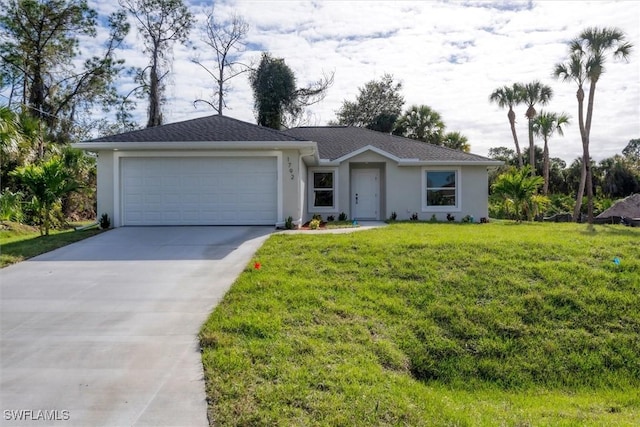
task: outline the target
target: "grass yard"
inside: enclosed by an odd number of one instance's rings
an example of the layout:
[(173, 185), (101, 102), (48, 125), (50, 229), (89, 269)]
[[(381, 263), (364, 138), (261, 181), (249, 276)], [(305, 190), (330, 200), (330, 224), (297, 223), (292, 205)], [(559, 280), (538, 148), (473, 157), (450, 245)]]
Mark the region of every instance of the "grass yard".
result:
[(280, 425), (545, 426), (635, 426), (640, 425), (640, 230), (616, 226), (598, 226), (590, 233), (585, 225), (542, 223), (441, 224), (403, 223), (380, 229), (336, 235), (306, 233), (272, 236), (254, 257), (262, 266), (249, 265), (203, 327), (200, 334), (211, 424), (217, 425)]
[(95, 228), (82, 231), (76, 231), (72, 228), (61, 230), (51, 230), (49, 236), (40, 236), (37, 227), (26, 226), (18, 223), (6, 222), (0, 229), (0, 268), (22, 261), (94, 235), (102, 231)]

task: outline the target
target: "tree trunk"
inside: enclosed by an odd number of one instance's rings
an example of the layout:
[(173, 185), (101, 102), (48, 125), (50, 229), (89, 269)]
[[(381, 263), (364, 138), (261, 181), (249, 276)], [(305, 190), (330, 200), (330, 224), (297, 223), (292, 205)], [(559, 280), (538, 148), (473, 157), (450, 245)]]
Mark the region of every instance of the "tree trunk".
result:
[[(594, 103), (594, 98), (597, 80), (597, 78), (591, 81), (589, 92), (588, 104), (586, 117), (585, 132), (585, 138), (583, 138), (584, 154), (588, 160), (589, 156), (590, 133)], [(593, 223), (593, 185), (590, 161), (585, 163), (586, 173), (586, 179), (588, 203), (588, 210), (587, 214), (588, 222), (591, 226)]]
[(515, 114), (511, 106), (508, 113), (508, 117), (515, 146), (517, 155), (519, 168), (523, 168), (523, 159), (515, 127)]
[(550, 172), (548, 143), (546, 135), (544, 139), (543, 162), (543, 176), (544, 180), (543, 189), (543, 193), (546, 197), (548, 195), (549, 185), (549, 178)]
[(223, 115), (223, 97), (224, 75), (224, 64), (222, 64), (219, 69), (218, 92), (218, 103), (217, 114), (219, 115)]
[[(576, 203), (574, 209), (573, 217), (574, 221), (579, 222), (580, 220), (580, 216), (585, 186), (586, 176), (586, 171), (583, 163), (581, 170), (581, 177), (578, 191), (576, 197)], [(583, 155), (584, 158), (584, 152)]]
[(158, 69), (157, 56), (154, 57), (150, 70), (149, 102), (149, 114), (147, 128), (158, 126), (162, 124), (162, 120), (160, 108), (160, 100), (161, 96), (160, 91), (160, 85), (158, 73)]
[(529, 139), (529, 160), (531, 167), (531, 176), (535, 176), (536, 172), (535, 167), (535, 151), (534, 147), (533, 128), (533, 117), (529, 118), (528, 117)]
[[(578, 192), (576, 198), (576, 204), (574, 208), (574, 213), (573, 220), (576, 222), (580, 222), (580, 215), (582, 203), (587, 176), (587, 172), (586, 165), (589, 163), (588, 142), (585, 146), (585, 141), (588, 141), (584, 124), (583, 108), (584, 94), (582, 86), (579, 86), (576, 96), (578, 101), (578, 115), (579, 127), (583, 148), (583, 162), (581, 174), (581, 178)], [(584, 158), (585, 153), (587, 156), (586, 162)]]

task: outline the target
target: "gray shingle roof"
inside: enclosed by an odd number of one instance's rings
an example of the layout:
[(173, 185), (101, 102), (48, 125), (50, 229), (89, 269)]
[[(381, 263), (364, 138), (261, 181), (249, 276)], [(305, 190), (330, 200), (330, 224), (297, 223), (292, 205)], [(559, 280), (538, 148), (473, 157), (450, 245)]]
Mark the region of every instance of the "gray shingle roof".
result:
[(369, 145), (373, 146), (401, 159), (417, 159), (421, 161), (439, 161), (484, 162), (493, 160), (485, 157), (418, 141), (358, 127), (332, 126), (322, 127), (302, 127), (290, 129), (283, 132), (291, 136), (317, 142), (320, 159), (335, 160)]
[(219, 115), (205, 117), (149, 128), (119, 134), (95, 139), (87, 142), (168, 142), (225, 141), (298, 141), (302, 140), (293, 135), (289, 135), (279, 131)]

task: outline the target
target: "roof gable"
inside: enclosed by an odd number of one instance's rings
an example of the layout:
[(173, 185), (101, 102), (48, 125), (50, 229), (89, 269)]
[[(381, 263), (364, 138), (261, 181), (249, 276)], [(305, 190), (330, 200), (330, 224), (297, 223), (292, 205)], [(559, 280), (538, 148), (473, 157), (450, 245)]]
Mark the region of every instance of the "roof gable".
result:
[(251, 142), (266, 141), (270, 142), (281, 141), (302, 141), (297, 137), (269, 128), (245, 122), (221, 115), (213, 115), (179, 122), (103, 137), (88, 141), (88, 143), (113, 142), (129, 142), (148, 143), (171, 142), (183, 142), (226, 141)]
[(398, 136), (370, 130), (365, 128), (345, 126), (326, 126), (322, 127), (300, 127), (287, 130), (283, 132), (294, 137), (317, 142), (320, 159), (325, 161), (340, 162), (367, 150), (371, 150), (391, 159), (401, 162), (466, 163), (479, 163), (500, 164), (500, 162), (481, 156)]

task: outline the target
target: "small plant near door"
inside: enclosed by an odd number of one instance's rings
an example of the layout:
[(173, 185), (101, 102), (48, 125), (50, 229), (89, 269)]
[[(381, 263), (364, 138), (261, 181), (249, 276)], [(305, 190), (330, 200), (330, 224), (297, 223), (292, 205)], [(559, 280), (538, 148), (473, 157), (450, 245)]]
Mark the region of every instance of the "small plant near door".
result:
[(346, 213), (342, 212), (339, 215), (338, 220), (341, 221), (347, 221), (348, 217), (347, 217)]
[(327, 222), (331, 222), (335, 221), (335, 216), (333, 215), (329, 215), (327, 218)]
[(101, 229), (109, 229), (111, 225), (111, 221), (107, 213), (103, 213), (99, 221), (99, 225)]
[(294, 229), (293, 218), (290, 216), (286, 219), (285, 224), (285, 229), (289, 230)]
[(393, 211), (390, 216), (390, 221), (396, 221), (397, 219), (397, 213), (394, 211)]
[(411, 215), (410, 220), (413, 221), (417, 221), (418, 219), (418, 214), (415, 212)]

